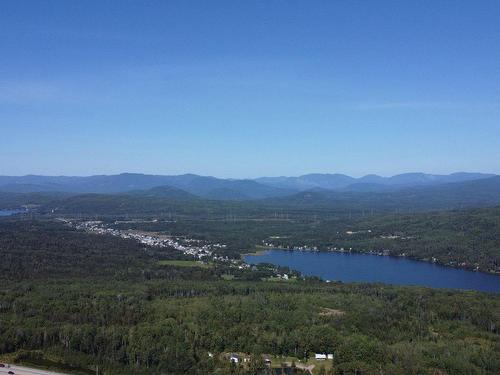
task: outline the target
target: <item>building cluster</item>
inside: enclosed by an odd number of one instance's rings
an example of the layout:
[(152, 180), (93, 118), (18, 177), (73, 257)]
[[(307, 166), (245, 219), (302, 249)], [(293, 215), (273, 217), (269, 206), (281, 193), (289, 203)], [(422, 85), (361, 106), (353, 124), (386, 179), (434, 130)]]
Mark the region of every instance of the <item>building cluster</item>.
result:
[[(345, 253), (350, 253), (354, 252), (357, 253), (361, 252), (373, 255), (384, 256), (388, 256), (392, 255), (390, 250), (386, 249), (373, 250), (363, 251), (356, 251), (351, 247), (347, 248), (330, 246), (325, 248), (321, 250), (316, 246), (286, 246), (278, 244), (273, 243), (265, 240), (261, 242), (263, 246), (276, 249), (295, 251), (305, 251), (316, 252), (323, 251)], [(407, 253), (402, 253), (397, 256), (405, 257)], [(361, 232), (345, 232), (351, 234)], [(365, 232), (372, 232), (369, 230)]]
[(361, 234), (372, 233), (372, 230), (368, 229), (369, 230), (352, 231), (350, 230), (345, 232), (346, 234), (350, 236), (351, 235)]
[(287, 250), (300, 251), (319, 251), (318, 247), (316, 246), (289, 246), (281, 244), (277, 244), (269, 241), (263, 240), (262, 242), (262, 246), (271, 248)]
[(218, 243), (213, 244), (207, 243), (201, 240), (155, 234), (150, 232), (145, 232), (130, 230), (121, 230), (110, 227), (101, 221), (66, 221), (67, 224), (79, 230), (102, 235), (111, 235), (126, 239), (133, 239), (145, 245), (156, 247), (172, 248), (199, 259), (207, 260), (209, 259), (219, 261), (230, 261), (227, 257), (217, 256), (214, 251), (224, 249), (227, 245)]
[[(237, 364), (240, 363), (247, 363), (251, 361), (251, 357), (249, 354), (241, 353), (222, 353), (222, 357), (227, 359), (229, 362)], [(333, 360), (335, 354), (331, 353), (314, 353), (314, 358), (316, 361), (320, 361)], [(263, 361), (265, 365), (270, 366), (272, 365), (272, 359), (271, 355), (267, 354), (262, 354), (261, 356)], [(208, 352), (208, 357), (213, 359), (214, 355), (212, 352)]]
[(416, 237), (414, 236), (406, 236), (399, 234), (389, 234), (387, 235), (380, 235), (381, 240), (382, 239), (386, 239), (395, 240), (395, 239), (406, 240), (414, 239)]
[(342, 247), (330, 247), (326, 250), (332, 252), (342, 252), (340, 253), (348, 252), (352, 252), (352, 247), (348, 248), (349, 249)]

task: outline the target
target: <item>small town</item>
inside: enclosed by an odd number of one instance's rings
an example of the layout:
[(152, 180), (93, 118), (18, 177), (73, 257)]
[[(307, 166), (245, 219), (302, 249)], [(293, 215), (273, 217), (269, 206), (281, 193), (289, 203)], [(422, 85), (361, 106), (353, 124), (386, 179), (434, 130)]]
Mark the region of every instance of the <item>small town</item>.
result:
[(165, 248), (171, 248), (203, 261), (231, 262), (236, 264), (241, 263), (223, 256), (217, 255), (216, 250), (224, 249), (227, 245), (218, 243), (210, 244), (200, 240), (181, 237), (170, 236), (157, 234), (151, 232), (147, 232), (132, 230), (120, 230), (108, 227), (103, 221), (96, 220), (90, 221), (80, 221), (64, 219), (59, 218), (59, 220), (76, 229), (100, 235), (110, 235), (126, 239), (133, 239), (145, 245), (149, 246)]

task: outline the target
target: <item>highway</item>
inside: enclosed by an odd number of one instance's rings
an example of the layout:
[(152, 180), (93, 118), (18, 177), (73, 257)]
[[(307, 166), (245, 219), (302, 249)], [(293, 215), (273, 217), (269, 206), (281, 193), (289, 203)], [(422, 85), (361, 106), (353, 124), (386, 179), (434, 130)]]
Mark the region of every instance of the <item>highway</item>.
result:
[(67, 375), (62, 373), (44, 370), (41, 370), (25, 367), (14, 365), (10, 365), (10, 367), (6, 364), (5, 363), (5, 367), (1, 367), (0, 370), (0, 375), (7, 374), (11, 371), (16, 375)]

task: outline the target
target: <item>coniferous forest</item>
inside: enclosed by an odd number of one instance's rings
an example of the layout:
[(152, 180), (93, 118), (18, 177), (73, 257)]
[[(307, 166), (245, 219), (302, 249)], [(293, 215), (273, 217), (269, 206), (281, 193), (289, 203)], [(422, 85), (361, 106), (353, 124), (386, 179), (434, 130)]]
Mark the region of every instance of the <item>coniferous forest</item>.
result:
[[(0, 228), (1, 273), (0, 300), (0, 354), (8, 361), (60, 369), (71, 373), (92, 374), (98, 369), (102, 374), (263, 374), (272, 370), (262, 362), (262, 354), (271, 357), (274, 370), (302, 373), (301, 364), (311, 364), (313, 353), (333, 353), (333, 359), (315, 363), (313, 374), (497, 374), (500, 370), (500, 299), (495, 295), (481, 293), (369, 284), (326, 283), (314, 278), (299, 278), (294, 282), (269, 281), (264, 270), (231, 270), (224, 263), (206, 266), (182, 267), (174, 262), (190, 260), (174, 249), (149, 247), (131, 240), (79, 231), (51, 218), (24, 218), (2, 218)], [(229, 353), (237, 353), (249, 362), (235, 364), (226, 359)]]

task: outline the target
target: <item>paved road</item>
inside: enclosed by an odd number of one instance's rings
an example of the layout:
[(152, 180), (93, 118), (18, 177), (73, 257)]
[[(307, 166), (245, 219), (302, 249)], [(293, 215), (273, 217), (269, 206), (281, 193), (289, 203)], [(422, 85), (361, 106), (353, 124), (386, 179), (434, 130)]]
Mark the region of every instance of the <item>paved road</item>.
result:
[(10, 368), (7, 368), (7, 363), (5, 368), (0, 368), (0, 375), (6, 374), (10, 371), (14, 372), (15, 375), (65, 375), (65, 374), (57, 372), (42, 370), (19, 366), (14, 365), (10, 365)]

